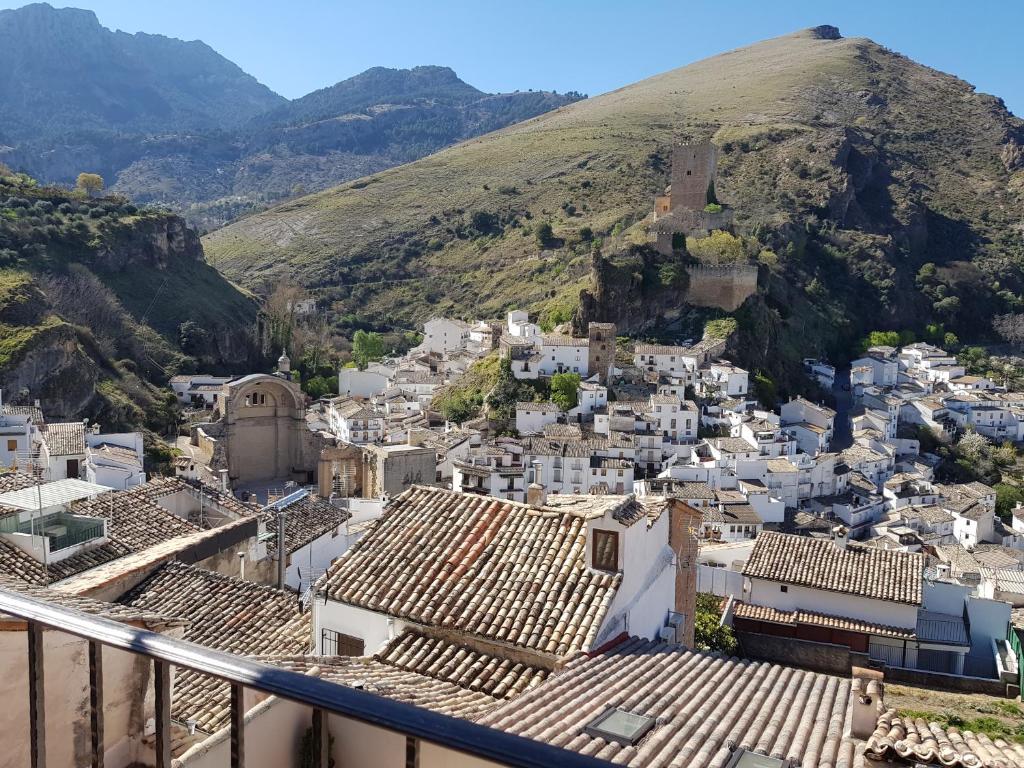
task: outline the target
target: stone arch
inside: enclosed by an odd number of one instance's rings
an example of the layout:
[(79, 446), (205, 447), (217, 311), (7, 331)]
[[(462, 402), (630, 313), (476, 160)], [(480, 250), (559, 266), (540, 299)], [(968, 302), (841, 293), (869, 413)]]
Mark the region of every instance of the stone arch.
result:
[(266, 374), (255, 374), (228, 383), (221, 403), (230, 479), (237, 485), (290, 480), (301, 470), (305, 421), (305, 402), (298, 385), (286, 379)]

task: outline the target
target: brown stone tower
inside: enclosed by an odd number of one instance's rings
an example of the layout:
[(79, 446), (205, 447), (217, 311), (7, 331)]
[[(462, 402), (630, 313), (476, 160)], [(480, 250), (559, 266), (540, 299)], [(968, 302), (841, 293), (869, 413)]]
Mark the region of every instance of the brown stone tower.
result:
[(588, 357), (588, 370), (591, 376), (598, 373), (601, 384), (607, 384), (614, 363), (616, 347), (616, 326), (612, 323), (605, 323), (591, 322), (588, 326), (589, 352)]
[(670, 207), (672, 211), (681, 209), (702, 211), (708, 201), (708, 191), (715, 181), (717, 162), (717, 149), (713, 143), (706, 143), (677, 145), (673, 150), (671, 181), (671, 200)]

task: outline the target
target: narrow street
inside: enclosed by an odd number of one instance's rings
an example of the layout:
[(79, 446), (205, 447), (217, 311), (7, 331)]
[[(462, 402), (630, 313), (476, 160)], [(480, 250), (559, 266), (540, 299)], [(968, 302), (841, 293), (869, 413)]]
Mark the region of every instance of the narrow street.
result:
[(850, 368), (845, 368), (841, 370), (837, 370), (832, 390), (836, 405), (836, 413), (833, 438), (831, 445), (831, 451), (839, 451), (852, 446), (852, 427), (850, 421), (850, 412), (853, 407), (853, 397), (850, 387)]

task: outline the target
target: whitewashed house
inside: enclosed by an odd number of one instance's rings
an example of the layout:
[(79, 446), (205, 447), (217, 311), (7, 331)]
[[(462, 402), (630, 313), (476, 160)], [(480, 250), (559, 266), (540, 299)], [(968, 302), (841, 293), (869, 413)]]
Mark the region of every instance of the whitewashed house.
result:
[(469, 341), (471, 325), (458, 319), (440, 318), (433, 318), (424, 322), (424, 337), (420, 347), (427, 352), (442, 354), (465, 349)]
[(520, 435), (533, 435), (542, 433), (545, 426), (565, 420), (565, 412), (557, 405), (551, 402), (518, 402), (516, 406), (516, 416), (515, 421), (516, 429)]
[(784, 431), (794, 439), (802, 451), (812, 456), (828, 451), (834, 430), (835, 411), (827, 407), (815, 404), (801, 397), (797, 397), (781, 406), (781, 425)]
[(359, 445), (380, 442), (384, 438), (386, 422), (385, 416), (368, 407), (365, 402), (340, 396), (330, 400), (327, 411), (328, 424), (332, 432), (342, 441)]

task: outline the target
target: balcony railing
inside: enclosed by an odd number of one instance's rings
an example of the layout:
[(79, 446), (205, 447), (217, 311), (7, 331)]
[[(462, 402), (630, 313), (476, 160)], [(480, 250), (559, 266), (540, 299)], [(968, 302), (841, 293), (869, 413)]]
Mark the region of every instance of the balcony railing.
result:
[[(89, 694), (88, 732), (92, 766), (103, 766), (104, 748), (102, 646), (132, 653), (153, 662), (155, 704), (155, 747), (157, 768), (171, 768), (171, 733), (170, 706), (172, 666), (190, 669), (228, 683), (231, 690), (230, 744), (231, 768), (245, 766), (245, 713), (243, 692), (246, 687), (312, 708), (313, 766), (327, 768), (330, 760), (330, 736), (327, 716), (331, 714), (404, 735), (415, 752), (418, 740), (485, 761), (516, 768), (610, 768), (611, 763), (359, 690), (215, 650), (0, 588), (0, 613), (27, 620), (28, 709), (31, 768), (46, 768), (46, 692), (44, 684), (44, 629), (64, 633), (88, 640)], [(58, 721), (57, 727), (63, 730), (79, 726)], [(15, 707), (17, 703), (9, 700), (4, 706)], [(49, 692), (61, 696), (63, 690)]]

